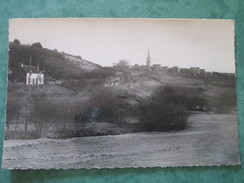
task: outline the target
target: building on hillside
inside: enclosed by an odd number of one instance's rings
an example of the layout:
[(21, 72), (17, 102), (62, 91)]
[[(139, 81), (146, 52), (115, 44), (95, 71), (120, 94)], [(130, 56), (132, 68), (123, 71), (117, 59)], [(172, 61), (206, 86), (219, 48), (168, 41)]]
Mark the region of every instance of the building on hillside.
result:
[(140, 65), (139, 64), (136, 64), (131, 68), (135, 70), (140, 70)]
[(114, 65), (113, 68), (115, 71), (116, 71), (128, 70), (132, 67), (128, 65), (120, 65), (122, 66), (118, 65)]
[(220, 77), (221, 75), (221, 73), (217, 72), (212, 72), (212, 76), (215, 77)]
[(168, 66), (161, 66), (161, 71), (166, 72), (168, 68)]
[(207, 77), (208, 76), (212, 76), (212, 72), (206, 72)]
[(145, 65), (141, 65), (140, 68), (141, 71), (147, 71), (151, 70), (151, 68)]
[(162, 66), (159, 64), (154, 64), (153, 63), (152, 67), (158, 68)]
[(174, 66), (170, 68), (168, 68), (168, 70), (169, 72), (174, 73), (178, 73), (179, 71), (179, 67), (178, 66)]
[(153, 71), (161, 71), (161, 65), (159, 64), (153, 64), (152, 67), (151, 67)]
[(27, 85), (40, 85), (44, 84), (44, 73), (42, 73), (39, 69), (39, 65), (35, 66), (20, 64), (19, 76), (20, 75), (22, 75), (21, 78), (24, 78), (23, 75), (25, 75), (25, 80), (24, 81), (22, 80)]
[(200, 70), (200, 67), (190, 67), (190, 70), (193, 71), (194, 74), (198, 74)]
[(104, 66), (103, 69), (110, 70), (112, 70), (114, 68), (110, 66)]
[(62, 81), (53, 79), (50, 79), (46, 80), (46, 83), (50, 85), (61, 85), (62, 83)]
[(207, 74), (206, 73), (205, 69), (201, 69), (200, 68), (199, 73), (203, 74)]
[(188, 68), (180, 68), (179, 72), (182, 74), (191, 75), (193, 74), (193, 71)]

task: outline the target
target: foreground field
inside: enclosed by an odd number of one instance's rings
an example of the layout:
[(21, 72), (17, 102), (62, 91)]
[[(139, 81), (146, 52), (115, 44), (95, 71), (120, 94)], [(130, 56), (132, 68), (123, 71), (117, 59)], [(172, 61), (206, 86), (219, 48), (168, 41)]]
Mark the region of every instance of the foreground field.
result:
[(65, 168), (63, 169), (74, 168), (101, 168), (124, 167), (147, 167), (158, 166), (162, 167), (171, 166), (214, 165), (235, 165), (240, 163), (239, 154), (239, 149), (237, 121), (236, 114), (222, 114), (196, 113), (189, 118), (189, 126), (186, 130), (178, 132), (162, 132), (134, 133), (121, 135), (90, 137), (85, 137), (62, 140), (43, 139), (31, 140), (4, 140), (4, 146), (3, 161), (2, 168), (16, 169), (30, 169)]

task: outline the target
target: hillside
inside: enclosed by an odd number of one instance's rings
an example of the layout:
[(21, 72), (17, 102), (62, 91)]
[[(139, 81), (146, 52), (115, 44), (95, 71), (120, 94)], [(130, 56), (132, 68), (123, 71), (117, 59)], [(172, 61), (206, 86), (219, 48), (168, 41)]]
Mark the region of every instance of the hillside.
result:
[[(233, 78), (228, 79), (224, 78), (204, 77), (206, 78), (189, 77), (179, 74), (172, 74), (168, 72), (141, 71), (139, 70), (131, 70), (128, 72), (116, 72), (119, 73), (116, 77), (112, 76), (112, 77), (107, 78), (105, 86), (109, 88), (115, 88), (121, 91), (125, 91), (126, 95), (129, 99), (131, 103), (133, 100), (137, 100), (150, 98), (153, 94), (155, 89), (161, 86), (165, 86), (185, 88), (194, 92), (194, 95), (201, 95), (207, 97), (214, 97), (221, 96), (223, 93), (228, 92), (235, 93), (235, 79)], [(192, 94), (188, 92), (184, 95)]]
[(25, 65), (29, 65), (30, 61), (30, 56), (32, 57), (32, 61), (31, 65), (34, 66), (40, 65), (40, 70), (45, 71), (45, 76), (50, 78), (63, 80), (66, 79), (78, 79), (82, 77), (85, 73), (90, 72), (96, 70), (102, 70), (101, 66), (74, 56), (63, 53), (57, 52), (57, 51), (35, 46), (24, 45), (13, 43), (9, 43), (9, 69), (13, 74), (17, 70), (21, 63)]
[(98, 69), (101, 69), (102, 67), (100, 65), (92, 63), (92, 62), (85, 60), (80, 57), (70, 55), (66, 54), (63, 54), (63, 55), (65, 59), (66, 60), (71, 63), (75, 65), (76, 66), (77, 66), (85, 72), (89, 72), (94, 71)]

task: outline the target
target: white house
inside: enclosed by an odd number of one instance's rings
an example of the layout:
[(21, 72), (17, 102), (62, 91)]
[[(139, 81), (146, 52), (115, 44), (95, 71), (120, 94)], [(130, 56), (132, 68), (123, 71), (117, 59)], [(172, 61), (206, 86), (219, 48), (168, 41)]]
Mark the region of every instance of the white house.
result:
[(30, 72), (26, 73), (26, 85), (40, 85), (44, 84), (44, 74), (42, 73), (35, 73)]

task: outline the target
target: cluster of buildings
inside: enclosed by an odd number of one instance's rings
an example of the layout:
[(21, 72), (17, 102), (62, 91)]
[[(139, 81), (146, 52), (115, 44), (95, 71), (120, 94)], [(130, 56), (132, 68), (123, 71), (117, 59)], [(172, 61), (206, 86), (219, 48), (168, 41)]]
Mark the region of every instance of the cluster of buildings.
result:
[(169, 66), (161, 66), (160, 64), (144, 65), (140, 65), (136, 64), (133, 66), (113, 66), (113, 69), (118, 70), (122, 70), (120, 69), (126, 70), (124, 69), (137, 70), (145, 70), (161, 72), (179, 73), (186, 74), (206, 74), (208, 73), (204, 70), (206, 69), (202, 69), (199, 67), (181, 68), (177, 66), (167, 67)]
[(133, 66), (128, 66), (130, 65), (121, 66), (115, 65), (114, 64), (113, 69), (118, 70), (122, 70), (120, 69), (127, 70), (140, 70), (144, 71), (145, 70), (161, 72), (166, 72), (174, 74), (179, 74), (193, 76), (211, 76), (216, 77), (235, 76), (235, 74), (233, 73), (228, 73), (210, 72), (206, 72), (206, 70), (199, 67), (181, 68), (177, 66), (167, 67), (169, 66), (161, 66), (161, 64), (152, 64), (151, 61), (150, 52), (148, 49), (148, 55), (146, 61), (146, 65), (142, 65), (136, 64)]

